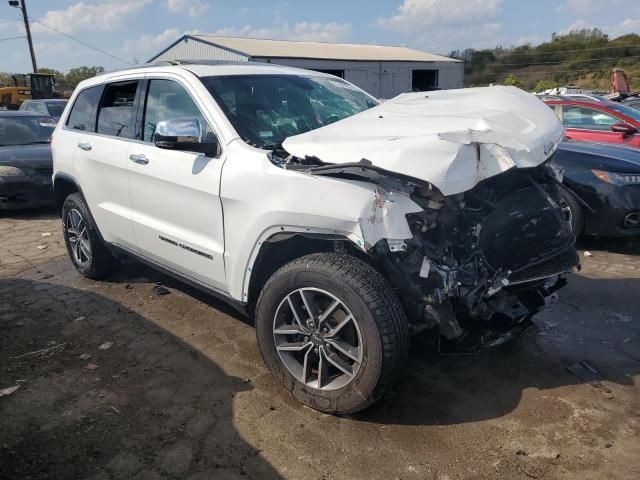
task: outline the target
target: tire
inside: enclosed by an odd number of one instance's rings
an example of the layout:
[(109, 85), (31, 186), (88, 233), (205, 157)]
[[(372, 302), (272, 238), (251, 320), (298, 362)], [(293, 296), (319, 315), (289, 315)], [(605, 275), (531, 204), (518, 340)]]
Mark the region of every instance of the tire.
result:
[[(63, 233), (67, 251), (72, 262), (77, 271), (86, 277), (93, 279), (100, 279), (112, 272), (119, 263), (108, 250), (101, 239), (94, 221), (84, 200), (78, 192), (70, 195), (65, 199), (62, 209)], [(78, 241), (77, 232), (83, 233)]]
[[(256, 327), (258, 342), (263, 359), (273, 375), (297, 400), (314, 409), (330, 414), (348, 414), (363, 410), (381, 398), (403, 369), (408, 354), (409, 336), (407, 318), (398, 298), (384, 277), (371, 266), (352, 256), (329, 253), (316, 253), (297, 259), (280, 268), (268, 281), (262, 290), (256, 305)], [(309, 328), (305, 300), (313, 306), (315, 323)], [(332, 312), (320, 327), (317, 322), (327, 310)], [(296, 348), (305, 344), (304, 350), (288, 351), (290, 347)], [(301, 322), (297, 323), (294, 314), (294, 307)], [(305, 369), (304, 359), (311, 368)], [(307, 328), (306, 334), (300, 325)]]
[(583, 234), (584, 230), (585, 220), (583, 207), (573, 194), (561, 188), (560, 193), (560, 200), (561, 206), (566, 212), (569, 217), (570, 224), (576, 238), (578, 238)]

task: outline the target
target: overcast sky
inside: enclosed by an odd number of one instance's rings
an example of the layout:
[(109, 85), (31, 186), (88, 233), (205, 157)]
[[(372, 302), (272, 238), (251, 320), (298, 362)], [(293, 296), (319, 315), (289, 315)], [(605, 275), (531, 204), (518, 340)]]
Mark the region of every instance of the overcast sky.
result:
[[(211, 0), (27, 0), (39, 66), (63, 70), (82, 65), (103, 65), (110, 70), (126, 64), (92, 50), (51, 30), (47, 26), (96, 46), (127, 62), (143, 62), (186, 32), (210, 33), (235, 36), (399, 45), (445, 54), (453, 49), (519, 45), (526, 42), (538, 43), (549, 39), (552, 33), (597, 26), (613, 37), (628, 33), (640, 33), (640, 0), (294, 0)], [(26, 72), (31, 68), (26, 39), (0, 40), (0, 71)], [(20, 12), (0, 1), (0, 39), (24, 35)]]

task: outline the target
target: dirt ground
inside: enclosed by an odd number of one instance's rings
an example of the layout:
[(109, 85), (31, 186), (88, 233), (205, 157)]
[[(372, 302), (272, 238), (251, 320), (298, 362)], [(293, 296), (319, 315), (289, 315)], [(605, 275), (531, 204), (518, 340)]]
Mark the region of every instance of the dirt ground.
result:
[[(581, 246), (593, 256), (581, 255), (585, 266), (560, 293), (559, 300), (537, 318), (536, 326), (512, 343), (481, 354), (469, 356), (439, 356), (418, 339), (414, 342), (408, 368), (391, 395), (366, 412), (345, 418), (330, 417), (301, 406), (275, 384), (262, 363), (251, 324), (225, 305), (132, 261), (105, 282), (85, 280), (72, 269), (62, 242), (60, 221), (53, 212), (0, 215), (0, 390), (19, 385), (13, 393), (0, 397), (0, 479), (268, 479), (275, 478), (298, 479), (640, 479), (640, 243), (590, 240)], [(601, 381), (584, 382), (565, 368), (583, 360), (598, 369)], [(154, 293), (155, 282), (162, 282), (170, 292), (164, 296)]]

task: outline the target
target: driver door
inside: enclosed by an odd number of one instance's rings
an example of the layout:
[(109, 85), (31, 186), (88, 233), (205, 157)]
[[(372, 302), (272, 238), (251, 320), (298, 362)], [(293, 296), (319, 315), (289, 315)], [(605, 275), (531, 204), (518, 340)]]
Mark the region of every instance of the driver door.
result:
[(223, 260), (224, 246), (222, 205), (219, 196), (221, 171), (224, 160), (224, 153), (215, 158), (192, 152), (162, 149), (154, 144), (154, 132), (158, 122), (189, 117), (196, 117), (202, 126), (204, 135), (214, 135), (211, 121), (203, 114), (204, 110), (188, 86), (176, 78), (147, 78), (141, 102), (141, 121), (139, 125), (139, 141), (132, 143), (127, 159), (132, 206), (132, 223), (139, 253), (157, 264), (218, 290), (226, 291), (225, 273)]

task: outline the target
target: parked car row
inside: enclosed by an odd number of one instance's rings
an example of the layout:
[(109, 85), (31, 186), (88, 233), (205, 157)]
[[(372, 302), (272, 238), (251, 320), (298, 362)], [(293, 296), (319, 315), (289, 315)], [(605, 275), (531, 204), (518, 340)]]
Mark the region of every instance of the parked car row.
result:
[(53, 200), (52, 189), (52, 178), (53, 169), (50, 142), (52, 133), (56, 125), (56, 120), (49, 116), (45, 116), (39, 113), (23, 111), (0, 111), (0, 210), (30, 208), (39, 207), (51, 204)]

